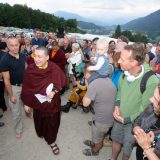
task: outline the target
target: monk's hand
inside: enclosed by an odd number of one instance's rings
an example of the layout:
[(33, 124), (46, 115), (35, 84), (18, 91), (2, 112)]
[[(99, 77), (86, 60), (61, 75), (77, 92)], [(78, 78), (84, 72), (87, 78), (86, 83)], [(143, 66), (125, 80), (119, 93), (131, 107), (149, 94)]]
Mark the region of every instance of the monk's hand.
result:
[(26, 105), (24, 105), (24, 108), (25, 112), (30, 113), (30, 107)]
[(54, 97), (55, 93), (55, 91), (52, 91), (46, 96), (51, 99)]
[(48, 93), (47, 94), (48, 103), (49, 101), (50, 103), (53, 98), (55, 94), (55, 91), (51, 91), (52, 92)]

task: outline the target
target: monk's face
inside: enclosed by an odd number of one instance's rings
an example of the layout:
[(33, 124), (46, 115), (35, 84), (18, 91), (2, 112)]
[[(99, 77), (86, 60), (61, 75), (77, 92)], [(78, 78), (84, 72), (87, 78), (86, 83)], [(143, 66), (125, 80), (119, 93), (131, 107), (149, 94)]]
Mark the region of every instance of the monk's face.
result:
[(34, 55), (34, 61), (37, 67), (42, 68), (45, 66), (46, 66), (47, 62), (48, 62), (49, 56), (46, 54), (45, 53), (43, 50), (35, 50)]

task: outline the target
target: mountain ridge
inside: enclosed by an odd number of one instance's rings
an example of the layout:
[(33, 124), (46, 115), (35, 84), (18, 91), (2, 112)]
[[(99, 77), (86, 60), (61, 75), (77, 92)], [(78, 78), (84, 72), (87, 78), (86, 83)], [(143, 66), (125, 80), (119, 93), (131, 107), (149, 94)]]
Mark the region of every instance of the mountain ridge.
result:
[(142, 32), (148, 34), (150, 36), (155, 36), (159, 34), (160, 34), (160, 9), (156, 11), (147, 15), (148, 16), (138, 18), (129, 22), (122, 26), (123, 29), (132, 30), (138, 32)]
[[(160, 20), (159, 22), (160, 16), (160, 9), (156, 11), (151, 13), (146, 16), (135, 19), (128, 22), (123, 25), (121, 25), (122, 30), (128, 30), (136, 32), (141, 32), (145, 34), (149, 35), (149, 37), (154, 38), (159, 35), (160, 35)], [(92, 31), (93, 33), (96, 32), (101, 34), (105, 33), (105, 34), (109, 32), (109, 31), (112, 32), (115, 30), (115, 25), (109, 26), (105, 26), (95, 20), (88, 19), (78, 15), (78, 14), (71, 13), (72, 16), (68, 17), (69, 18), (76, 18), (78, 22), (78, 27), (85, 30), (86, 31), (91, 33)], [(67, 12), (62, 12), (65, 13)], [(55, 15), (57, 15), (56, 13)], [(67, 17), (67, 14), (66, 15)]]
[(77, 14), (71, 12), (61, 11), (57, 11), (54, 13), (53, 14), (58, 17), (63, 17), (65, 20), (70, 19), (77, 19), (77, 21), (84, 21), (88, 20), (83, 17)]
[(77, 19), (77, 21), (82, 21), (96, 24), (97, 25), (103, 26), (107, 25), (107, 24), (100, 20), (98, 20), (94, 18), (89, 18), (81, 16), (78, 14), (70, 12), (64, 11), (57, 11), (52, 14), (58, 17), (63, 17), (65, 20), (70, 19)]

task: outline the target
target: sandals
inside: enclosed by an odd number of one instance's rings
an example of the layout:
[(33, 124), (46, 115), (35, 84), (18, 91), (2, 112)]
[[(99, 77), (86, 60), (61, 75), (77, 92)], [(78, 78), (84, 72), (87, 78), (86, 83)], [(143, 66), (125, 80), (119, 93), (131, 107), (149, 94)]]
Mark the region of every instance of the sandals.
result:
[(93, 142), (90, 140), (85, 140), (83, 143), (88, 146), (93, 148), (95, 146), (94, 142)]
[(91, 149), (85, 149), (84, 151), (83, 149), (83, 154), (87, 156), (95, 156), (99, 155), (99, 151), (96, 152)]
[(55, 144), (52, 146), (50, 145), (51, 148), (54, 155), (58, 155), (60, 153), (59, 146), (58, 148), (57, 144)]
[(92, 148), (91, 149), (87, 149), (83, 150), (83, 154), (87, 156), (95, 156), (99, 155), (99, 151), (94, 151), (93, 148), (95, 146), (94, 142), (93, 142), (90, 140), (85, 140), (83, 143), (88, 146)]

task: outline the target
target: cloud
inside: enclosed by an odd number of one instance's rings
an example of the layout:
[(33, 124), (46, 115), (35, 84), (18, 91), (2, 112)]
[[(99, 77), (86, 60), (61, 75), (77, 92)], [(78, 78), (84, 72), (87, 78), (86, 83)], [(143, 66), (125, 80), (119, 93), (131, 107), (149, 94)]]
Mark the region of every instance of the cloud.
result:
[(122, 7), (100, 7), (102, 8), (96, 7), (85, 7), (83, 8), (89, 9), (93, 9), (94, 11), (97, 10), (106, 10), (104, 11), (109, 10), (113, 10), (111, 11), (116, 10), (122, 10), (124, 8)]
[(159, 0), (133, 0), (135, 1), (127, 0), (113, 0), (115, 1), (107, 0), (73, 0), (24, 0), (0, 0), (1, 3), (8, 3), (12, 5), (16, 3), (19, 4), (27, 4), (27, 6), (32, 8), (35, 9), (39, 9), (42, 11), (49, 13), (53, 13), (57, 11), (61, 10), (78, 14), (84, 17), (92, 17), (104, 20), (125, 19), (132, 19), (145, 16), (159, 9), (160, 9), (160, 5)]

